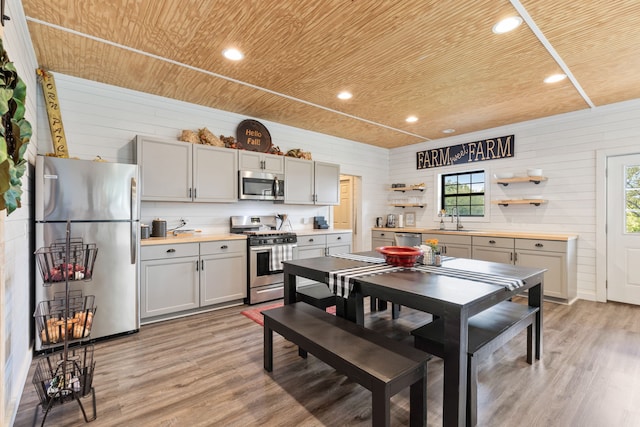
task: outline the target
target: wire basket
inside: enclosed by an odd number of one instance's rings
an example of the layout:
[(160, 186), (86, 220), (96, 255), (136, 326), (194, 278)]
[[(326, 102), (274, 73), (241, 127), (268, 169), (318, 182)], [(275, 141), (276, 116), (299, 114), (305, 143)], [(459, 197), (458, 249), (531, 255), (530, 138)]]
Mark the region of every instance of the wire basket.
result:
[(92, 295), (83, 296), (81, 291), (69, 291), (68, 304), (67, 308), (67, 299), (65, 293), (56, 293), (53, 300), (43, 301), (39, 303), (34, 314), (36, 325), (42, 345), (52, 345), (64, 342), (65, 338), (69, 341), (77, 341), (85, 339), (89, 337), (96, 308), (94, 304), (95, 297)]
[(94, 265), (97, 253), (97, 246), (94, 244), (84, 244), (81, 238), (70, 239), (69, 250), (69, 258), (67, 261), (67, 248), (66, 241), (57, 241), (49, 246), (38, 249), (35, 254), (38, 265), (45, 285), (50, 285), (58, 282), (83, 280), (88, 281), (92, 279)]
[(40, 402), (44, 406), (50, 406), (54, 404), (59, 404), (74, 400), (78, 397), (83, 397), (92, 392), (92, 383), (95, 366), (93, 355), (94, 348), (93, 344), (80, 347), (68, 348), (66, 358), (63, 352), (57, 352), (41, 357), (37, 362), (33, 380)]

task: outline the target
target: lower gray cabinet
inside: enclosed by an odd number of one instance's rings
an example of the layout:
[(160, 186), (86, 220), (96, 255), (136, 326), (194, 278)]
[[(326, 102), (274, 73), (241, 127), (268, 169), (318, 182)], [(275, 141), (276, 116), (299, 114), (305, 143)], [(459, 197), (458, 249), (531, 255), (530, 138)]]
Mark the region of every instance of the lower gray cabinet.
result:
[(200, 243), (200, 306), (207, 306), (245, 298), (247, 291), (247, 274), (246, 241), (220, 241)]
[(513, 238), (474, 236), (472, 239), (472, 257), (470, 258), (486, 261), (513, 264), (514, 260), (514, 248), (515, 246)]
[[(297, 240), (297, 245), (295, 259), (303, 259), (326, 256), (334, 254), (351, 252), (352, 233), (329, 233), (327, 234), (298, 235)], [(307, 286), (317, 282), (299, 277), (297, 280), (297, 288)]]
[(378, 247), (387, 246), (395, 246), (395, 234), (394, 232), (374, 230), (372, 232), (371, 249), (374, 250)]
[(198, 308), (200, 304), (199, 295), (199, 273), (198, 269), (199, 257), (199, 246), (196, 242), (192, 244), (162, 245), (143, 247), (141, 249), (140, 305), (140, 315), (142, 319)]
[(140, 316), (142, 320), (155, 318), (182, 312), (194, 311), (200, 308), (242, 299), (246, 297), (247, 270), (246, 257), (246, 241), (241, 240), (195, 243), (183, 243), (168, 245), (142, 246), (141, 251), (140, 302)]
[(472, 258), (472, 245), (471, 236), (461, 235), (435, 234), (426, 234), (422, 233), (422, 241), (431, 240), (436, 239), (442, 255), (460, 258)]

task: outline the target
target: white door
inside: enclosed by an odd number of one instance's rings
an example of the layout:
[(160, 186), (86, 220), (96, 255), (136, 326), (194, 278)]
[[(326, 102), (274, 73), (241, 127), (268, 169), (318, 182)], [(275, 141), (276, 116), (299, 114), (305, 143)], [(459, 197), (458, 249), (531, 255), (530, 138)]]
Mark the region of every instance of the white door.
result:
[(640, 154), (616, 156), (607, 158), (607, 299), (627, 303), (640, 305)]

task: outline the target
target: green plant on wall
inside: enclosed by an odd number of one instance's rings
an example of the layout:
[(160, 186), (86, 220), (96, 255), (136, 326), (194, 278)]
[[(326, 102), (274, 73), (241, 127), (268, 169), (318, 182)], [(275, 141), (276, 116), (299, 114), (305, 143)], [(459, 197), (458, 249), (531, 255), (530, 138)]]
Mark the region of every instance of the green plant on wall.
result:
[(21, 206), (22, 184), (21, 179), (26, 170), (27, 163), (24, 157), (32, 132), (31, 125), (25, 118), (26, 85), (18, 75), (13, 63), (9, 60), (0, 38), (0, 115), (2, 119), (2, 125), (0, 131), (0, 196), (0, 211), (6, 209), (8, 215)]

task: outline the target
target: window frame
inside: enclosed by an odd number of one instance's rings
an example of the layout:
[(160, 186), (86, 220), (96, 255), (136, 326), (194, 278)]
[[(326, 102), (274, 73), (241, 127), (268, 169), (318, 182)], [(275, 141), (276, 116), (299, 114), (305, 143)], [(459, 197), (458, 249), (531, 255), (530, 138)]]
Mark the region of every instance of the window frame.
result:
[[(490, 195), (489, 188), (489, 182), (487, 181), (488, 173), (487, 169), (475, 169), (471, 170), (464, 170), (452, 171), (445, 173), (439, 174), (437, 179), (438, 185), (438, 213), (446, 207), (446, 199), (453, 196), (447, 195), (446, 194), (445, 190), (447, 177), (469, 175), (470, 185), (474, 184), (472, 181), (472, 175), (481, 173), (484, 177), (483, 182), (483, 192), (457, 193), (454, 197), (459, 197), (460, 195), (472, 197), (475, 196), (483, 196), (483, 202), (482, 207), (483, 211), (482, 215), (472, 215), (468, 213), (460, 213), (460, 216), (469, 220), (476, 220), (480, 221), (484, 220), (488, 220), (489, 214), (489, 210), (488, 212)], [(469, 204), (464, 207), (468, 207), (469, 213), (472, 206), (481, 206)], [(451, 215), (451, 207), (446, 211), (447, 215)], [(459, 208), (460, 204), (456, 203), (455, 207)], [(467, 209), (463, 209), (463, 212), (467, 212)]]

